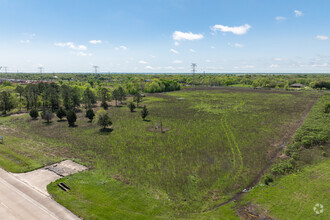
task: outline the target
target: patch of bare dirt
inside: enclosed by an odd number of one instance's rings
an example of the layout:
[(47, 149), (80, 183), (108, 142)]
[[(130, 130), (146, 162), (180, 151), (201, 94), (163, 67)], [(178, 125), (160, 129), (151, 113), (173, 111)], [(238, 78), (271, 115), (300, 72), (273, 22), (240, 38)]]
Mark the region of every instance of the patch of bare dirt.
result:
[(257, 206), (249, 204), (244, 206), (243, 206), (238, 209), (238, 215), (239, 215), (241, 219), (250, 220), (276, 220), (270, 216), (267, 210), (262, 210)]

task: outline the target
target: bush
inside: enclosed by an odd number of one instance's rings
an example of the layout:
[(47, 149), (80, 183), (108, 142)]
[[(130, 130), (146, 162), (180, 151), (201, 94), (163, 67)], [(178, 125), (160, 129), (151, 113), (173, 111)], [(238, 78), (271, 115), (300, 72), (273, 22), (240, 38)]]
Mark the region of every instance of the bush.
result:
[(109, 106), (108, 105), (106, 101), (105, 101), (101, 103), (101, 108), (102, 106), (104, 110), (107, 110)]
[(293, 161), (295, 160), (291, 159), (289, 160), (283, 160), (278, 163), (274, 164), (271, 169), (272, 173), (275, 175), (281, 175), (292, 172), (293, 171), (294, 171)]
[(291, 152), (290, 149), (286, 149), (285, 152), (285, 153), (287, 156), (291, 156)]
[(322, 154), (323, 157), (326, 157), (326, 152), (323, 151)]
[(131, 101), (128, 105), (128, 109), (129, 108), (132, 113), (136, 107), (134, 103), (132, 102)]
[(66, 114), (65, 110), (61, 107), (57, 110), (56, 115), (61, 121), (62, 119), (62, 118), (66, 116)]
[(42, 119), (46, 120), (47, 123), (50, 123), (53, 117), (53, 113), (52, 112), (48, 110), (44, 110), (41, 114)]
[(270, 185), (268, 184), (274, 181), (272, 177), (268, 175), (266, 175), (264, 179), (264, 183), (267, 185)]
[(99, 110), (96, 114), (96, 122), (98, 125), (103, 127), (103, 130), (105, 130), (107, 126), (111, 126), (112, 124), (112, 122), (108, 114), (105, 110)]
[(324, 113), (330, 113), (330, 103), (326, 103), (324, 109)]
[(32, 109), (29, 113), (29, 115), (30, 115), (33, 120), (34, 118), (34, 120), (38, 118), (39, 114), (37, 110), (36, 109)]
[(74, 127), (75, 125), (76, 120), (77, 118), (76, 114), (74, 110), (68, 110), (66, 113), (66, 118), (67, 116), (68, 123), (70, 127)]
[(86, 117), (91, 121), (93, 121), (93, 119), (95, 115), (94, 111), (92, 110), (94, 109), (88, 109), (86, 112), (85, 118)]
[(149, 113), (146, 107), (147, 106), (144, 106), (141, 112), (141, 116), (143, 119), (144, 121), (145, 119), (148, 115)]
[(299, 156), (298, 153), (294, 152), (293, 154), (292, 152), (291, 158), (295, 159), (293, 160), (298, 160)]

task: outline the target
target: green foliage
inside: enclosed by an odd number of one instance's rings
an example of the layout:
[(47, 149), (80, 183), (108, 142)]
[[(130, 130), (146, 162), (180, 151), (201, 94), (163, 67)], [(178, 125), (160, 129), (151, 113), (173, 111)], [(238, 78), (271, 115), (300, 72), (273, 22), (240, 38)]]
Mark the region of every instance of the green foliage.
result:
[(144, 104), (144, 106), (141, 112), (141, 116), (144, 121), (147, 116), (148, 116), (149, 112), (146, 106)]
[(36, 109), (32, 109), (29, 113), (30, 117), (35, 120), (36, 119), (38, 118), (39, 114), (37, 110)]
[(91, 108), (93, 104), (95, 104), (97, 102), (96, 97), (94, 93), (90, 88), (86, 88), (86, 89), (83, 94), (83, 102), (84, 104), (86, 109)]
[(267, 174), (264, 178), (264, 182), (266, 185), (270, 185), (268, 184), (274, 181), (272, 177), (268, 175)]
[(93, 121), (93, 119), (95, 115), (94, 110), (93, 112), (93, 108), (92, 110), (91, 108), (87, 110), (86, 113), (85, 117), (86, 117), (91, 121)]
[(96, 114), (96, 120), (95, 120), (98, 125), (103, 127), (103, 130), (107, 129), (105, 128), (112, 125), (112, 122), (110, 117), (106, 111), (104, 110), (99, 110)]
[(133, 94), (135, 95), (134, 96), (133, 101), (135, 101), (137, 105), (138, 108), (139, 104), (142, 100), (142, 98), (141, 93), (137, 92)]
[(106, 88), (101, 88), (101, 90), (99, 91), (101, 102), (101, 108), (102, 106), (105, 110), (108, 109), (109, 105), (108, 107), (107, 101), (110, 101), (111, 99), (111, 95), (108, 89)]
[(74, 127), (75, 125), (75, 121), (76, 123), (77, 117), (75, 111), (71, 109), (70, 111), (69, 109), (66, 113), (67, 120), (70, 127)]
[(14, 108), (14, 102), (13, 98), (10, 93), (6, 91), (2, 91), (0, 94), (0, 109), (4, 115), (9, 111)]
[(117, 106), (117, 102), (120, 101), (121, 104), (126, 98), (126, 94), (124, 90), (121, 86), (118, 86), (117, 88), (113, 90), (112, 94), (113, 98), (116, 102), (116, 106)]
[(293, 160), (289, 159), (290, 160), (282, 160), (279, 162), (275, 164), (271, 167), (271, 170), (274, 175), (283, 175), (287, 173), (290, 173), (294, 171), (294, 167)]
[(43, 119), (48, 123), (50, 123), (53, 117), (53, 113), (49, 110), (45, 109), (46, 110), (43, 110), (41, 114), (41, 118)]
[(61, 121), (62, 119), (62, 118), (66, 116), (66, 111), (61, 107), (57, 110), (56, 115)]
[(134, 110), (136, 107), (134, 103), (133, 102), (129, 102), (128, 107), (130, 110), (130, 112), (134, 112)]
[(324, 109), (324, 113), (330, 113), (330, 103), (326, 103)]

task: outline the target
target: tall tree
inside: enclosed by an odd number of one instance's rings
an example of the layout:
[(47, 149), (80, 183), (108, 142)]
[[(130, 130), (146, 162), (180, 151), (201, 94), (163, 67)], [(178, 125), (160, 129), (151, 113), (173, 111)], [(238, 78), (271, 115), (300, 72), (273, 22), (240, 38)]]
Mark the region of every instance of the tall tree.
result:
[(0, 109), (4, 115), (13, 108), (14, 108), (14, 103), (13, 98), (12, 98), (10, 93), (6, 91), (2, 91), (0, 94)]
[(100, 91), (101, 106), (106, 110), (107, 108), (108, 110), (108, 106), (107, 101), (111, 100), (111, 96), (108, 89), (106, 88), (102, 88)]
[(141, 116), (144, 121), (147, 116), (148, 116), (149, 112), (147, 109), (147, 108), (144, 104), (144, 106), (141, 112)]
[(20, 85), (18, 85), (15, 90), (19, 95), (20, 110), (21, 113), (22, 103), (22, 96), (24, 92), (24, 88)]
[(143, 100), (142, 99), (141, 93), (137, 92), (134, 94), (134, 100), (137, 104), (137, 107), (139, 107), (139, 103)]
[(83, 102), (85, 106), (86, 109), (91, 108), (94, 103), (95, 105), (96, 101), (96, 97), (93, 91), (88, 88), (87, 87), (83, 94)]

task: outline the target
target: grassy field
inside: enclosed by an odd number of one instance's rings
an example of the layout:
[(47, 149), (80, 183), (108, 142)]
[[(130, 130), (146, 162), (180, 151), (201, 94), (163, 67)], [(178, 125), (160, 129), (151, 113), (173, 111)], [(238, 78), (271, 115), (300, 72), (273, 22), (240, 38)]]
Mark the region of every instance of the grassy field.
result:
[[(235, 88), (223, 88), (219, 89), (192, 89), (176, 92), (148, 95), (142, 104), (147, 106), (150, 112), (146, 122), (141, 120), (139, 107), (136, 112), (130, 113), (127, 107), (112, 107), (108, 110), (113, 121), (112, 131), (102, 133), (97, 126), (88, 122), (83, 113), (78, 114), (77, 128), (70, 128), (66, 121), (60, 122), (54, 121), (48, 125), (38, 120), (32, 120), (27, 116), (23, 116), (1, 119), (3, 130), (7, 140), (0, 151), (0, 166), (14, 172), (27, 171), (64, 158), (74, 158), (90, 166), (93, 170), (69, 177), (64, 180), (73, 189), (69, 193), (60, 191), (55, 184), (51, 184), (48, 189), (55, 199), (69, 208), (78, 215), (88, 219), (105, 217), (128, 218), (181, 217), (220, 218), (236, 218), (236, 214), (229, 204), (211, 212), (200, 214), (200, 212), (224, 201), (237, 192), (242, 190), (255, 178), (282, 143), (288, 140), (298, 127), (320, 94), (316, 92), (283, 92)], [(164, 134), (159, 129), (159, 123), (163, 124)]]
[[(276, 219), (293, 219), (329, 219), (330, 217), (329, 209), (330, 205), (329, 195), (330, 169), (329, 171), (330, 164), (330, 160), (328, 159), (316, 165), (305, 168), (297, 173), (286, 176), (275, 182), (275, 183), (268, 186), (263, 185), (252, 190), (244, 197), (244, 200), (249, 202), (250, 210), (254, 210), (254, 215), (262, 215), (262, 213), (266, 213)], [(313, 209), (316, 204), (323, 204), (323, 213), (316, 214)]]

